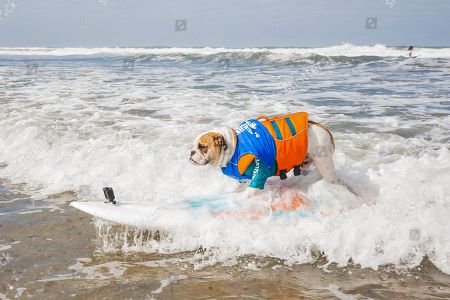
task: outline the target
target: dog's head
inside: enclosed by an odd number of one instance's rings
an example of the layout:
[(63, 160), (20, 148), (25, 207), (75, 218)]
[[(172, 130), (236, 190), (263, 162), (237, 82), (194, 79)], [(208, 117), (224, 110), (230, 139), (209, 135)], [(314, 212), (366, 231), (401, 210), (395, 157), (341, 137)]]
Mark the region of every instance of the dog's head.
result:
[(215, 165), (219, 165), (223, 160), (226, 152), (228, 148), (225, 138), (222, 134), (214, 132), (207, 132), (200, 135), (194, 142), (192, 150), (191, 149), (189, 161), (195, 165), (204, 165), (208, 164)]

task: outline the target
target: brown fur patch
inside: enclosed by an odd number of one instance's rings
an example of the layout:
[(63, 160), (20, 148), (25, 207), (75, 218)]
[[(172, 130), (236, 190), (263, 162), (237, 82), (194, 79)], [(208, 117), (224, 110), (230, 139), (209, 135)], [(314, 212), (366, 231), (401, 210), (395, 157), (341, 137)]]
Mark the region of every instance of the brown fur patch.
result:
[[(203, 151), (203, 152), (208, 154), (209, 158), (212, 159), (218, 159), (219, 156), (225, 143), (225, 141), (222, 135), (221, 135), (217, 133), (209, 132), (200, 137), (198, 146), (203, 145), (207, 146), (205, 151)], [(210, 153), (211, 150), (214, 153)]]

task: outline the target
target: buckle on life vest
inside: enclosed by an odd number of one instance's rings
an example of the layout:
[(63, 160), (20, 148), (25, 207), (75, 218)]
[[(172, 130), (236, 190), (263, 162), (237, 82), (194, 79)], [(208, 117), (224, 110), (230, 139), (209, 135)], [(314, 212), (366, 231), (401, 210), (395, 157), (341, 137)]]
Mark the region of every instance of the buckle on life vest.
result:
[(287, 179), (287, 172), (284, 168), (284, 170), (280, 170), (279, 173), (280, 179), (283, 180)]
[(301, 173), (300, 165), (298, 165), (293, 168), (294, 169), (293, 174), (294, 172), (294, 176), (298, 176), (302, 174)]

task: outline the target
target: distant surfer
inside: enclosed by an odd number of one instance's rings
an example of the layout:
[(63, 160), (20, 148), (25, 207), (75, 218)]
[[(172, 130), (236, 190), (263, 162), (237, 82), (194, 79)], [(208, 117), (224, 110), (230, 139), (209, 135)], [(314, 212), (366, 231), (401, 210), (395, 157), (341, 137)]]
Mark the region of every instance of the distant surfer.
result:
[(414, 47), (413, 46), (409, 46), (408, 50), (409, 52), (409, 57), (412, 58), (417, 58), (417, 56), (413, 56), (412, 53)]

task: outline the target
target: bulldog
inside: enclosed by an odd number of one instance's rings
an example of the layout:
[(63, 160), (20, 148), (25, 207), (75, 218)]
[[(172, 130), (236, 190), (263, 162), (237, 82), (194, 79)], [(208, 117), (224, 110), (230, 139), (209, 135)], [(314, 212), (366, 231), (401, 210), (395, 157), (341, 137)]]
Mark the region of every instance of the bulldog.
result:
[[(190, 162), (197, 166), (210, 165), (220, 167), (223, 173), (242, 182), (249, 182), (248, 187), (252, 190), (263, 190), (268, 177), (279, 175), (282, 179), (286, 178), (285, 173), (290, 170), (277, 170), (277, 162), (284, 158), (277, 157), (278, 150), (272, 141), (274, 139), (267, 129), (257, 120), (249, 120), (242, 123), (237, 130), (226, 127), (204, 132), (195, 139), (189, 158)], [(335, 148), (334, 140), (330, 131), (320, 123), (306, 120), (303, 134), (308, 134), (304, 144), (306, 155), (300, 159), (301, 163), (293, 171), (299, 176), (299, 169), (308, 169), (313, 165), (325, 180), (335, 184), (341, 183), (336, 175), (333, 160), (333, 155)], [(242, 168), (241, 166), (244, 156), (249, 156)], [(291, 152), (284, 152), (283, 155), (290, 155)], [(292, 137), (297, 134), (293, 132)]]

